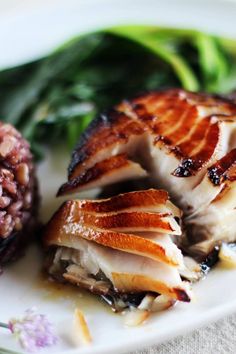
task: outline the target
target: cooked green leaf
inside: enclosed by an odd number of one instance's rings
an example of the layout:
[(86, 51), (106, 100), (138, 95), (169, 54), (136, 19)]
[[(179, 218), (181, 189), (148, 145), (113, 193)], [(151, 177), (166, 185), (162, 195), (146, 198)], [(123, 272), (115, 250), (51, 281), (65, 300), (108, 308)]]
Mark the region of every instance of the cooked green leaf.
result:
[(74, 38), (43, 59), (0, 72), (0, 115), (2, 119), (15, 125), (31, 143), (32, 149), (36, 157), (42, 157), (44, 145), (53, 144), (65, 144), (71, 149), (81, 134), (92, 119), (102, 111), (111, 107), (122, 99), (147, 90), (154, 90), (172, 87), (182, 87), (191, 91), (203, 90), (209, 92), (224, 94), (236, 89), (236, 40), (220, 38), (194, 30), (188, 29), (163, 28), (155, 26), (136, 26), (115, 27)]

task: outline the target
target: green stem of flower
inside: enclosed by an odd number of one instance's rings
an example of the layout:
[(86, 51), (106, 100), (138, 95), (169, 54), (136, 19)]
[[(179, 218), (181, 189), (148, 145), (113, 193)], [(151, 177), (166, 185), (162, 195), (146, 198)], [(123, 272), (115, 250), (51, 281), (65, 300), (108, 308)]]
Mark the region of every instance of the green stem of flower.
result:
[(22, 353), (14, 351), (4, 348), (0, 347), (0, 353), (3, 354), (20, 354)]
[(0, 323), (0, 327), (4, 328), (9, 329), (9, 325), (5, 323), (1, 322)]

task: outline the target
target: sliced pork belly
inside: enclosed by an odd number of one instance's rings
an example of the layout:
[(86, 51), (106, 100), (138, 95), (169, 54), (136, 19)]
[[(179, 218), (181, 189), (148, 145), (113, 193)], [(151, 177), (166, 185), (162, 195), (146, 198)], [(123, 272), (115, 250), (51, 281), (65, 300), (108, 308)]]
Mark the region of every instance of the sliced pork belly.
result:
[(53, 257), (49, 263), (49, 273), (57, 278), (71, 282), (99, 294), (122, 293), (128, 294), (133, 293), (153, 292), (167, 295), (175, 300), (190, 301), (189, 285), (181, 280), (180, 271), (183, 267), (183, 255), (174, 242), (174, 240), (181, 235), (180, 227), (175, 218), (179, 219), (180, 211), (169, 201), (167, 192), (152, 190), (132, 192), (101, 200), (74, 200), (64, 203), (49, 222), (44, 231), (44, 242), (46, 247), (53, 250)]
[[(76, 192), (91, 187), (92, 179), (90, 172), (94, 166), (122, 154), (128, 161), (132, 161), (148, 174), (150, 185), (167, 190), (176, 204), (183, 209), (186, 238), (185, 243), (192, 249), (202, 248), (203, 253), (207, 254), (215, 245), (223, 240), (231, 241), (236, 239), (236, 230), (234, 226), (234, 220), (236, 215), (233, 195), (234, 187), (234, 150), (236, 146), (236, 104), (231, 100), (203, 94), (196, 94), (177, 89), (158, 92), (152, 92), (129, 101), (124, 101), (108, 114), (95, 119), (83, 136), (73, 153), (69, 169), (68, 180), (59, 190), (58, 195)], [(127, 176), (117, 169), (114, 173), (119, 175), (116, 180), (127, 180)], [(95, 186), (104, 185), (104, 180), (101, 174)], [(229, 225), (225, 226), (221, 215), (227, 218)], [(220, 174), (219, 181), (214, 176), (216, 170)], [(113, 184), (113, 179), (106, 179), (106, 184)], [(139, 178), (141, 174), (137, 174), (131, 178)]]

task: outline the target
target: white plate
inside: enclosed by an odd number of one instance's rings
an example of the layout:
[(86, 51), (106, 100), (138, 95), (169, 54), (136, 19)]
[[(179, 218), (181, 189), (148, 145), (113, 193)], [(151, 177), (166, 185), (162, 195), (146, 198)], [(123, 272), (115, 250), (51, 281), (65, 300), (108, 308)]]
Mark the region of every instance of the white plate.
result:
[[(55, 324), (61, 339), (57, 346), (41, 352), (45, 353), (70, 354), (81, 353), (101, 354), (121, 353), (160, 342), (197, 327), (236, 310), (236, 270), (225, 270), (220, 268), (213, 270), (207, 278), (194, 286), (195, 300), (190, 304), (181, 304), (163, 313), (155, 315), (144, 326), (136, 328), (124, 328), (122, 316), (112, 314), (106, 306), (101, 305), (99, 301), (77, 291), (49, 290), (40, 279), (40, 271), (42, 264), (41, 255), (36, 247), (32, 247), (27, 253), (26, 257), (8, 268), (0, 278), (0, 321), (6, 321), (13, 316), (19, 315), (27, 308), (36, 305), (42, 313), (47, 313)], [(119, 23), (151, 23), (159, 25), (170, 25), (199, 28), (208, 31), (236, 37), (235, 19), (236, 15), (236, 6), (233, 2), (207, 1), (191, 1), (187, 0), (175, 1), (157, 1), (151, 0), (139, 1), (127, 0), (79, 1), (66, 0), (68, 1), (52, 1), (43, 5), (38, 4), (14, 13), (10, 16), (8, 10), (3, 17), (0, 13), (0, 45), (1, 51), (0, 66), (5, 67), (13, 65), (44, 55), (56, 45), (65, 39), (82, 31)], [(42, 208), (41, 212), (44, 220), (48, 219), (60, 201), (55, 199), (55, 194), (58, 187), (65, 178), (68, 156), (64, 158), (60, 153), (60, 158), (55, 158), (49, 155), (47, 159), (39, 168), (39, 176), (42, 192)], [(80, 307), (85, 313), (93, 339), (92, 345), (75, 349), (72, 339), (72, 323), (73, 311), (76, 306)], [(20, 350), (8, 332), (1, 330), (0, 335), (0, 347), (4, 346), (11, 349)]]

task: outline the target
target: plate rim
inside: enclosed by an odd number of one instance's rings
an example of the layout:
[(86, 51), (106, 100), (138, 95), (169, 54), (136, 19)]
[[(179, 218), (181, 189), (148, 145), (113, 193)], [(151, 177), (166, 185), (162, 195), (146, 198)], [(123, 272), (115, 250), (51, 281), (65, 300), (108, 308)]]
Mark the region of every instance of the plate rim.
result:
[(232, 315), (236, 310), (236, 300), (226, 304), (216, 306), (206, 312), (201, 314), (201, 316), (194, 318), (193, 321), (182, 324), (179, 328), (172, 332), (165, 333), (162, 338), (158, 338), (158, 340), (155, 338), (156, 334), (155, 328), (151, 333), (143, 333), (142, 338), (141, 336), (133, 340), (126, 340), (122, 344), (116, 345), (115, 349), (112, 345), (107, 346), (100, 345), (93, 347), (88, 347), (72, 349), (67, 350), (60, 353), (61, 354), (121, 354), (136, 350), (140, 350), (156, 345), (158, 346), (169, 340), (172, 340), (179, 336), (183, 335), (183, 333), (187, 335), (192, 332), (213, 323), (223, 317), (225, 317), (231, 313)]

